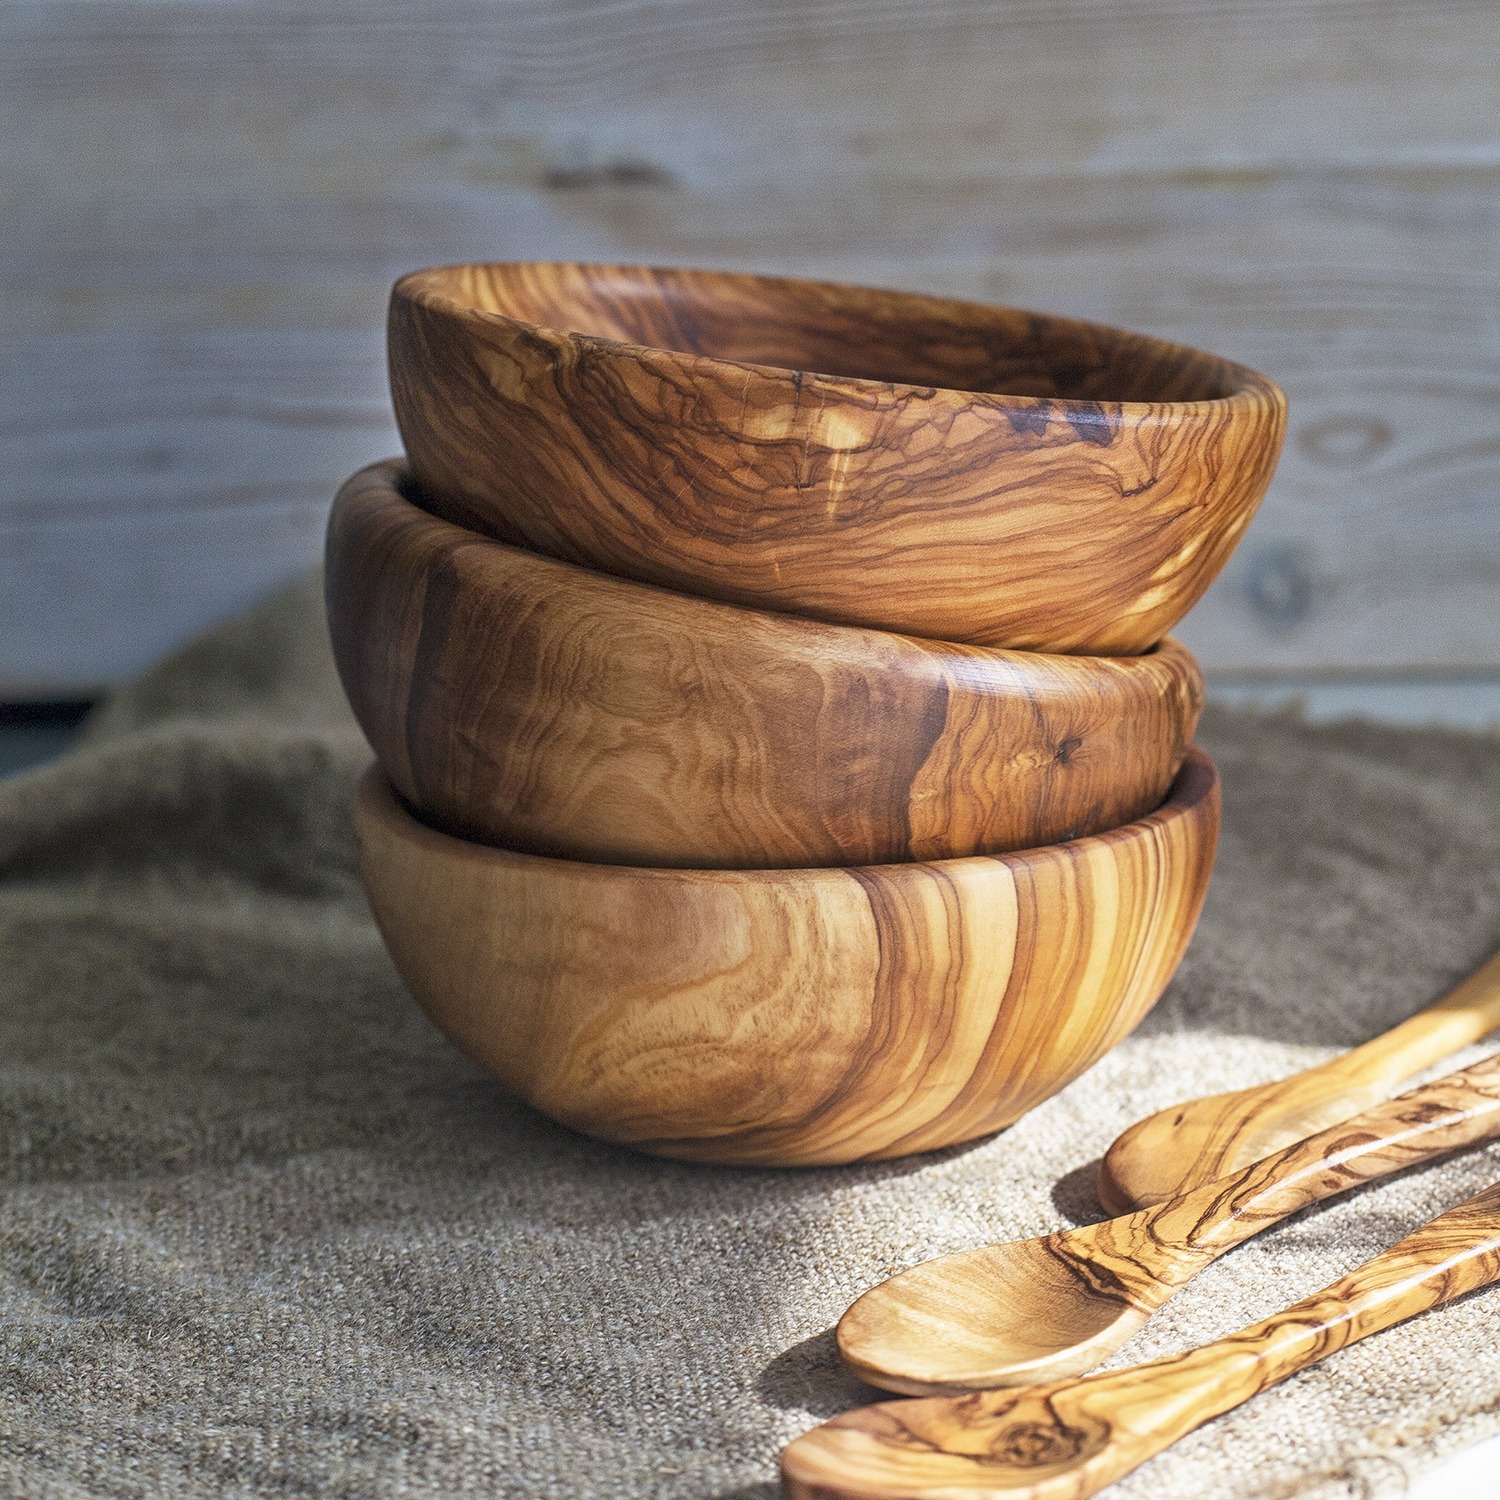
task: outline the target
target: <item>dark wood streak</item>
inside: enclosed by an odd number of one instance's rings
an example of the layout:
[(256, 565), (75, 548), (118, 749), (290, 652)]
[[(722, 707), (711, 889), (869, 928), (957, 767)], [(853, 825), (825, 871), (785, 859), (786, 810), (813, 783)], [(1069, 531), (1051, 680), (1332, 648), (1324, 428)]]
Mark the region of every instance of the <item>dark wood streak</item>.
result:
[(861, 1378), (891, 1390), (919, 1394), (1026, 1384), (1085, 1371), (1121, 1347), (1170, 1296), (1210, 1262), (1286, 1216), (1358, 1185), (1477, 1142), (1500, 1137), (1500, 1059), (1498, 1055), (1309, 1137), (1237, 1172), (1157, 1206), (1110, 1220), (1025, 1241), (987, 1246), (925, 1262), (874, 1288), (853, 1304), (838, 1326), (839, 1347), (846, 1361)]
[[(396, 965), (419, 1003), (460, 1047), (533, 1106), (580, 1130), (661, 1154), (694, 1159), (792, 1165), (875, 1159), (935, 1148), (994, 1131), (1070, 1081), (1147, 1013), (1170, 977), (1201, 909), (1218, 829), (1218, 785), (1210, 761), (1191, 751), (1164, 807), (1123, 829), (1017, 854), (855, 869), (737, 871), (645, 869), (542, 858), (455, 839), (415, 821), (374, 771), (362, 786), (355, 817), (366, 893)], [(1017, 884), (1031, 877), (1038, 900), (1018, 903)]]
[(1351, 1343), (1500, 1279), (1500, 1191), (1500, 1185), (1479, 1193), (1312, 1297), (1216, 1343), (1147, 1364), (1013, 1392), (1001, 1390), (872, 1406), (839, 1416), (793, 1442), (783, 1452), (782, 1479), (790, 1500), (918, 1500), (928, 1495), (946, 1500), (1085, 1500), (1199, 1426)]
[(491, 541), (430, 515), (401, 492), (402, 468), (389, 462), (361, 471), (342, 489), (330, 518), (325, 576), (333, 648), (350, 702), (383, 767), (402, 796), (450, 832), (523, 851), (615, 863), (725, 868), (796, 868), (944, 859), (1033, 848), (1131, 823), (1160, 804), (1181, 764), (1202, 706), (1202, 678), (1191, 655), (1171, 640), (1139, 659), (1051, 656), (958, 646), (755, 611), (630, 583)]
[(442, 267), (405, 276), (393, 290), (388, 329), (394, 407), (414, 471), (438, 512), (458, 523), (559, 558), (748, 605), (945, 640), (1047, 651), (1135, 655), (1159, 641), (1213, 580), (1259, 504), (1282, 446), (1285, 398), (1265, 377), (1207, 354), (1097, 325), (939, 298), (729, 273), (547, 264)]

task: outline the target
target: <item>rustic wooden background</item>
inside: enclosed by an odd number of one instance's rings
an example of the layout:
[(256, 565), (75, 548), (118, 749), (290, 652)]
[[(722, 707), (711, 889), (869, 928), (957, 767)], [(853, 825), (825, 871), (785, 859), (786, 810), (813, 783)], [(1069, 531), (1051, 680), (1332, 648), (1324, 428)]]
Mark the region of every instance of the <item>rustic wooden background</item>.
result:
[(1099, 318), (1206, 345), (1271, 372), (1293, 399), (1289, 445), (1272, 495), (1233, 564), (1182, 633), (1213, 669), (1279, 672), (1500, 668), (1500, 5), (1480, 0), (443, 0), (422, 6), (328, 0), (25, 0), (0, 5), (0, 475), (0, 697), (82, 692), (120, 676), (314, 560), (331, 491), (355, 465), (394, 450), (380, 347), (385, 288), (402, 268), (472, 257), (620, 258), (785, 270), (968, 295)]

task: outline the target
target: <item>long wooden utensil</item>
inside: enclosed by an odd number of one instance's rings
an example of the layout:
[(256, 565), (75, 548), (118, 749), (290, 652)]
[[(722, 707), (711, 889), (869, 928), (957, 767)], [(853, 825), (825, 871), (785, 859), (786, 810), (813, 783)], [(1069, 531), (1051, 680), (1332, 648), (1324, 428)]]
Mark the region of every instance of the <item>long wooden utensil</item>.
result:
[(929, 1394), (1029, 1384), (1084, 1373), (1119, 1348), (1187, 1281), (1223, 1253), (1307, 1205), (1477, 1141), (1500, 1138), (1500, 1053), (1470, 1067), (1409, 1092), (1186, 1195), (1123, 1217), (1027, 1240), (989, 1245), (923, 1263), (871, 1289), (848, 1309), (836, 1330), (841, 1353), (852, 1370), (870, 1383), (907, 1394)]
[(1107, 1212), (1116, 1215), (1169, 1199), (1257, 1160), (1290, 1143), (1354, 1115), (1385, 1096), (1405, 1079), (1500, 1027), (1500, 956), (1499, 952), (1448, 995), (1391, 1030), (1341, 1056), (1281, 1081), (1177, 1104), (1130, 1127), (1111, 1146), (1100, 1169), (1099, 1197)]
[(1117, 1371), (1015, 1391), (991, 1391), (874, 1405), (836, 1417), (793, 1442), (782, 1453), (783, 1482), (792, 1500), (954, 1500), (1084, 1500), (1191, 1431), (1346, 1345), (1500, 1279), (1500, 1189), (1497, 1184), (1443, 1215), (1321, 1292), (1236, 1334), (1186, 1353)]

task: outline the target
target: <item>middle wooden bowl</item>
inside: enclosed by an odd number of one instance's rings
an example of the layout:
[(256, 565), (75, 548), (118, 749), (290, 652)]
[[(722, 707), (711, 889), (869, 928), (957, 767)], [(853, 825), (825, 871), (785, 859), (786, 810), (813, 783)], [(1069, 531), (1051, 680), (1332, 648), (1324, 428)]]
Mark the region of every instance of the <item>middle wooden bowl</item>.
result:
[(609, 863), (716, 869), (871, 865), (999, 853), (1048, 845), (1128, 824), (1160, 805), (1182, 762), (1202, 705), (1202, 679), (1192, 655), (1174, 641), (1133, 659), (1055, 656), (955, 645), (763, 612), (625, 581), (489, 540), (432, 516), (403, 493), (404, 466), (391, 460), (359, 472), (339, 493), (329, 525), (326, 574), (330, 628), (344, 688), (382, 766), (401, 795), (451, 832), (517, 850)]

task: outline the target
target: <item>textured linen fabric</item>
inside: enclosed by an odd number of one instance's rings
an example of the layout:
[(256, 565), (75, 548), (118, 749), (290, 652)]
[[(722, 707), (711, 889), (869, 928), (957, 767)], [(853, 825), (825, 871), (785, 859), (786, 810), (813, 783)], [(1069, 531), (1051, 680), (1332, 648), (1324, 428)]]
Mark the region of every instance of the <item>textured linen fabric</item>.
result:
[[(111, 702), (72, 757), (0, 785), (0, 1495), (26, 1496), (769, 1497), (779, 1447), (815, 1422), (874, 1395), (840, 1371), (828, 1329), (854, 1295), (930, 1255), (1096, 1217), (1092, 1165), (1121, 1127), (1177, 1099), (1272, 1078), (1357, 1043), (1438, 995), (1500, 944), (1500, 739), (1210, 712), (1201, 736), (1224, 774), (1226, 823), (1207, 911), (1178, 978), (1142, 1029), (1078, 1082), (1007, 1131), (972, 1146), (879, 1166), (786, 1172), (663, 1163), (581, 1138), (522, 1107), (441, 1039), (402, 989), (366, 913), (355, 873), (348, 809), (368, 751), (344, 709), (327, 657), (316, 589), (310, 584), (188, 651)], [(1500, 1289), (1369, 1339), (1203, 1429), (1116, 1487), (1120, 1499), (1394, 1496), (1425, 1463), (1500, 1426)], [(1152, 1357), (1222, 1334), (1308, 1293), (1500, 1175), (1500, 1150), (1480, 1149), (1303, 1214), (1211, 1267), (1115, 1361)]]

